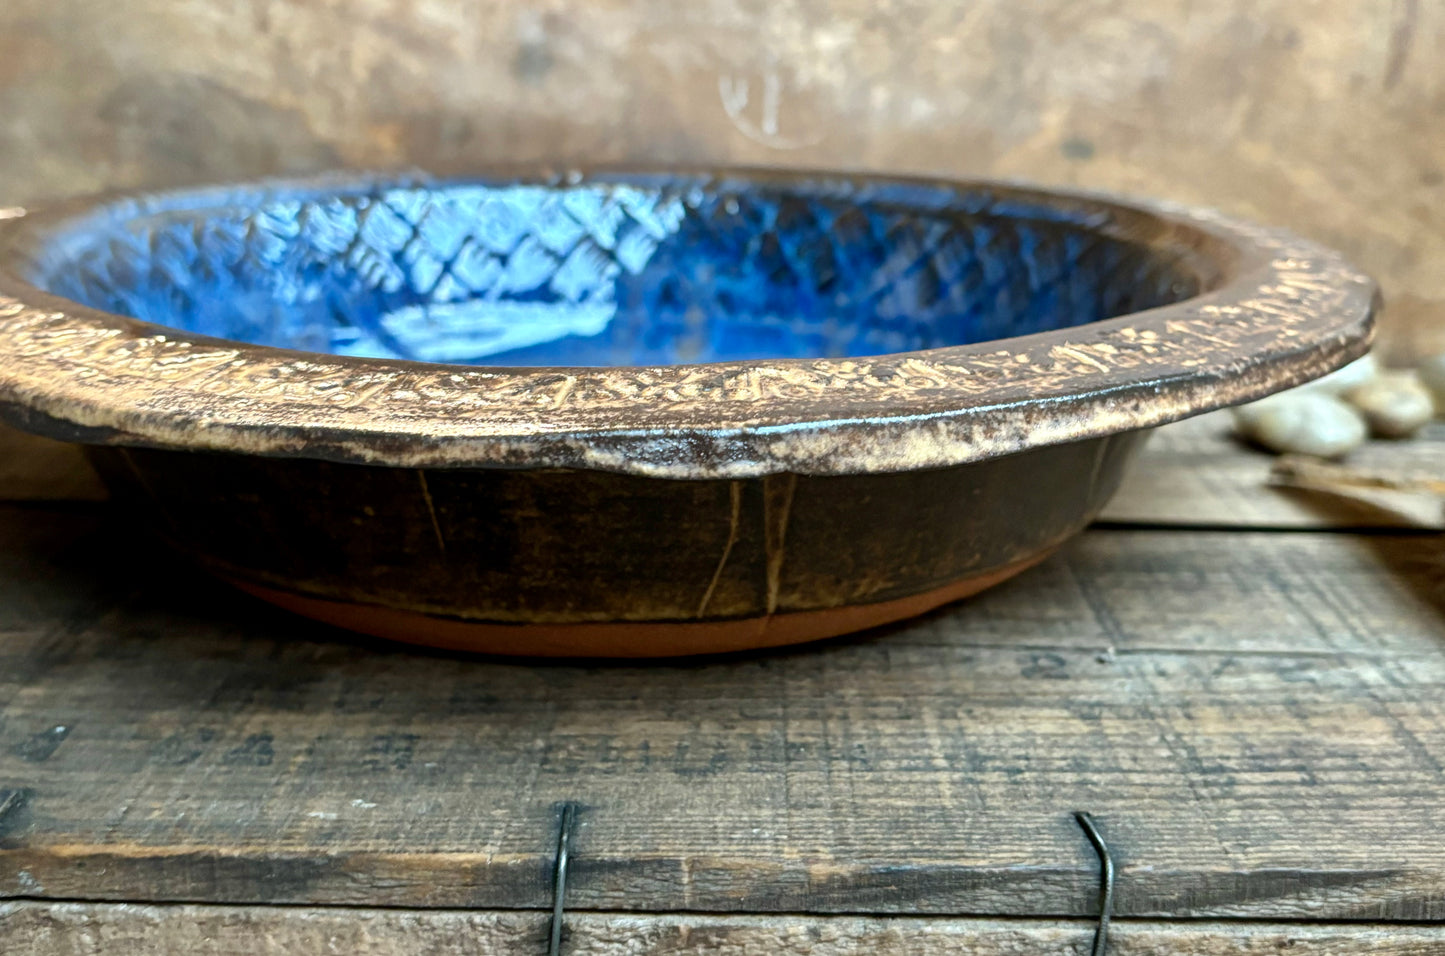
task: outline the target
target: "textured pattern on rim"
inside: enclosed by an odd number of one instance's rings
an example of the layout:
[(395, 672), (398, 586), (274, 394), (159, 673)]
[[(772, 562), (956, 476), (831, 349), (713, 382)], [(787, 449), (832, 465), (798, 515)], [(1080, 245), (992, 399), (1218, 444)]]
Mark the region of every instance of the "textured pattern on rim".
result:
[[(299, 353), (194, 336), (83, 307), (41, 292), (11, 269), (0, 274), (0, 412), (23, 427), (64, 438), (414, 466), (575, 466), (672, 477), (738, 477), (790, 471), (823, 475), (955, 465), (1034, 447), (1150, 426), (1266, 394), (1324, 373), (1363, 352), (1368, 344), (1377, 294), (1373, 283), (1335, 253), (1287, 234), (1239, 224), (1208, 212), (998, 185), (935, 183), (760, 172), (727, 176), (835, 193), (885, 188), (926, 189), (944, 197), (980, 194), (1099, 215), (1103, 227), (1172, 247), (1190, 246), (1225, 271), (1223, 283), (1180, 303), (1073, 328), (990, 342), (865, 358), (606, 368), (480, 369)], [(11, 228), (11, 261), (35, 233), (86, 207), (71, 207)], [(318, 194), (365, 178), (296, 185)], [(165, 202), (138, 199), (138, 209)]]

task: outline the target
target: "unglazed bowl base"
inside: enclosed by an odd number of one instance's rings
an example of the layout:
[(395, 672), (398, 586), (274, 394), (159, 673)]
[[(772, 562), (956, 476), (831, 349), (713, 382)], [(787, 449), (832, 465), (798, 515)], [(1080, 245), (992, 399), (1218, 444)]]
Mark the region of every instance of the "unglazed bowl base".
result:
[(252, 595), (291, 612), (344, 629), (394, 641), (483, 654), (535, 657), (590, 657), (647, 658), (726, 653), (809, 642), (852, 633), (910, 618), (981, 592), (1043, 561), (1058, 549), (1051, 548), (1020, 561), (964, 578), (925, 592), (888, 601), (731, 620), (644, 622), (501, 623), (436, 616), (417, 611), (311, 597), (227, 576), (229, 583)]

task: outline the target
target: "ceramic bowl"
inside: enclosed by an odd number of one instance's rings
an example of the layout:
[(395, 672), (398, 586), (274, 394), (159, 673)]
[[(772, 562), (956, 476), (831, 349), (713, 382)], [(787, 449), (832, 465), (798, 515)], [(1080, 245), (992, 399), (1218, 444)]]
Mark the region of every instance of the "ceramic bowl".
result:
[(116, 495), (195, 561), (246, 590), (304, 615), (393, 639), (522, 655), (679, 655), (806, 641), (885, 623), (967, 596), (1039, 561), (1090, 521), (1111, 495), (1143, 429), (1296, 385), (1354, 359), (1367, 348), (1376, 288), (1326, 248), (1198, 210), (1007, 185), (794, 172), (505, 174), (442, 182), (419, 175), (336, 176), (96, 200), (11, 217), (0, 230), (0, 415), (23, 429), (84, 444)]

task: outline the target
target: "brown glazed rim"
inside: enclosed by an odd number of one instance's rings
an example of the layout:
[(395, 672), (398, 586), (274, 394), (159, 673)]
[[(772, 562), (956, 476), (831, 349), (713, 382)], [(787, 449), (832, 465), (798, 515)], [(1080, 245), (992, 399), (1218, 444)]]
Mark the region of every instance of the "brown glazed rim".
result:
[[(1039, 447), (1148, 427), (1257, 398), (1320, 376), (1367, 351), (1378, 299), (1375, 283), (1329, 249), (1292, 235), (1182, 206), (1002, 183), (871, 176), (859, 174), (743, 169), (665, 172), (698, 181), (858, 192), (879, 183), (927, 186), (1089, 214), (1098, 232), (1147, 244), (1190, 263), (1207, 280), (1205, 293), (1174, 304), (1077, 327), (1008, 339), (865, 358), (773, 360), (655, 367), (492, 368), (340, 357), (209, 338), (96, 310), (40, 291), (20, 275), (29, 250), (54, 227), (120, 201), (140, 211), (179, 202), (214, 203), (241, 188), (313, 193), (426, 182), (421, 174), (353, 174), (143, 196), (82, 200), (0, 221), (0, 416), (23, 428), (64, 440), (319, 459), (399, 467), (574, 467), (670, 478), (745, 478), (785, 472), (816, 475), (867, 473), (950, 466)], [(650, 171), (603, 169), (584, 174), (510, 171), (467, 178), (471, 181), (548, 183), (628, 180)]]

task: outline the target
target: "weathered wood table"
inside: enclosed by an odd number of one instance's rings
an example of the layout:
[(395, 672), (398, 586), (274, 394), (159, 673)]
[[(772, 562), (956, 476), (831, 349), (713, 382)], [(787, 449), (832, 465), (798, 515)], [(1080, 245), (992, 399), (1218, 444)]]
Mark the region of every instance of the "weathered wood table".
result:
[[(1445, 953), (1445, 663), (1445, 549), (1435, 503), (1338, 504), (1263, 488), (1268, 459), (1233, 446), (1216, 416), (1163, 431), (1105, 521), (1055, 558), (994, 592), (900, 628), (786, 652), (656, 666), (587, 667), (472, 659), (369, 643), (279, 613), (207, 580), (137, 537), (101, 504), (24, 501), (0, 506), (0, 950), (7, 954), (546, 953), (560, 807), (580, 805), (566, 892), (564, 953), (884, 953), (1085, 954), (1098, 903), (1099, 862), (1071, 812), (1092, 812), (1119, 862), (1111, 953)], [(1445, 426), (1425, 442), (1370, 448), (1366, 456), (1445, 474)]]

